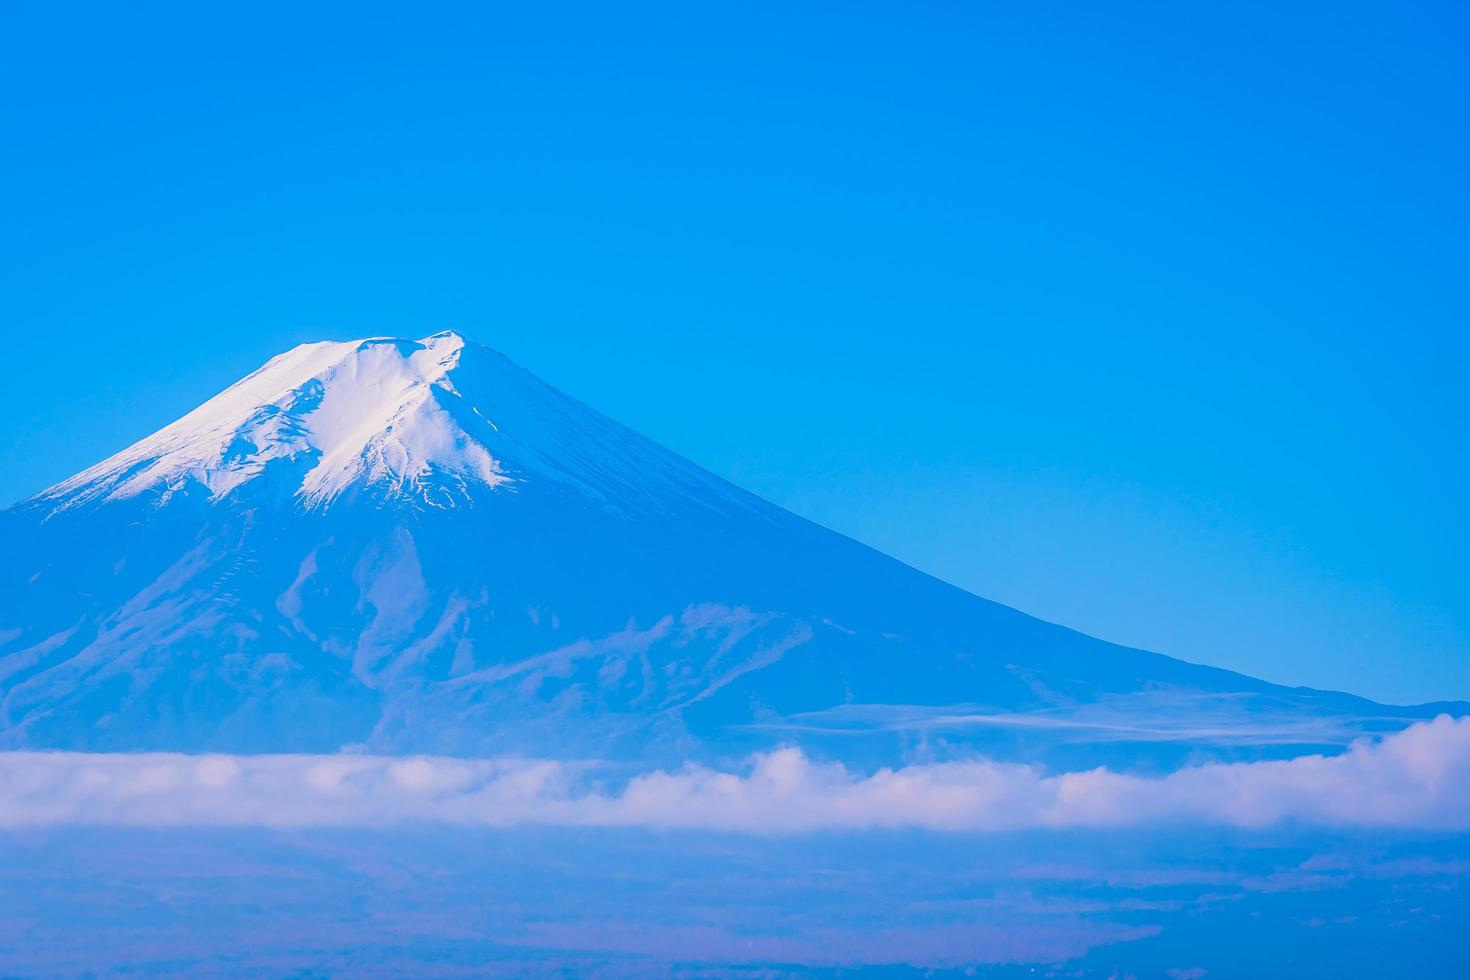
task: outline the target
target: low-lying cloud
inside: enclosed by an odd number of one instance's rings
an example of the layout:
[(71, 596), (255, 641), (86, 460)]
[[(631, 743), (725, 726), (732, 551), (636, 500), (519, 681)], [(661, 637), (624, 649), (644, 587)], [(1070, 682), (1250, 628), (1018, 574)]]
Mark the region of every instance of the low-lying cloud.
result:
[(748, 726), (778, 733), (832, 733), (884, 731), (924, 733), (990, 730), (1037, 731), (1077, 742), (1183, 743), (1224, 746), (1346, 745), (1363, 735), (1396, 729), (1399, 719), (1354, 713), (1302, 712), (1300, 704), (1289, 704), (1255, 694), (1158, 690), (1105, 696), (1096, 702), (1008, 712), (977, 705), (846, 704)]
[(1361, 739), (1337, 756), (1310, 755), (1283, 761), (1195, 766), (1153, 778), (1100, 769), (1056, 774), (1028, 765), (981, 760), (915, 765), (861, 775), (837, 763), (815, 762), (793, 747), (757, 755), (741, 773), (696, 766), (646, 773), (613, 785), (593, 766), (538, 760), (339, 755), (199, 756), (172, 754), (0, 753), (0, 826), (105, 825), (177, 826), (348, 826), (423, 821), (492, 826), (531, 825), (708, 829), (752, 833), (785, 833), (840, 829), (915, 828), (950, 831), (1127, 827), (1167, 824), (1261, 827), (1284, 823), (1339, 827), (1470, 829), (1470, 718), (1440, 717), (1378, 740)]

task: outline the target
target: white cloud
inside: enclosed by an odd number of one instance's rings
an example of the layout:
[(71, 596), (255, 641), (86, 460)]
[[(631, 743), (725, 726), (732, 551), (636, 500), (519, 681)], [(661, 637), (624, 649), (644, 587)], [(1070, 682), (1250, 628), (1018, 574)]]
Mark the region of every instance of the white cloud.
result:
[(1397, 719), (1352, 713), (1302, 712), (1300, 707), (1245, 693), (1209, 693), (1156, 690), (1106, 696), (1097, 702), (1016, 712), (999, 711), (980, 705), (847, 704), (748, 726), (775, 732), (866, 732), (875, 729), (921, 733), (993, 729), (1034, 730), (1080, 742), (1168, 742), (1215, 745), (1346, 745), (1364, 734), (1393, 727)]
[(1259, 827), (1288, 822), (1341, 827), (1470, 828), (1470, 720), (1442, 716), (1377, 741), (1360, 740), (1336, 757), (1306, 756), (1283, 761), (1190, 767), (1154, 779), (1099, 769), (1053, 775), (1027, 765), (980, 760), (919, 765), (859, 775), (836, 763), (817, 763), (792, 747), (756, 756), (742, 774), (695, 766), (640, 775), (613, 790), (603, 788), (586, 765), (537, 760), (337, 755), (201, 756), (166, 754), (0, 753), (0, 826), (83, 824), (247, 826), (341, 826), (420, 821), (492, 825), (530, 824), (711, 829), (756, 833), (907, 827), (954, 831), (1196, 824)]

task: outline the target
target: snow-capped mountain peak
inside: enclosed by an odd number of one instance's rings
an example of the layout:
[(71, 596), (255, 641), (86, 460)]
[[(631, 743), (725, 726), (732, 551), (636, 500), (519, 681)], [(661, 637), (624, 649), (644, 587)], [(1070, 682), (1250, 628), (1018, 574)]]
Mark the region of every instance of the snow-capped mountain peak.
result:
[(603, 500), (632, 485), (645, 497), (648, 482), (718, 483), (700, 471), (542, 383), (497, 353), (449, 330), (416, 340), (385, 337), (303, 344), (279, 356), (164, 429), (38, 496), (37, 501), (60, 510), (100, 501), (152, 496), (162, 503), (180, 493), (201, 493), (216, 502), (247, 486), (294, 498), (305, 510), (324, 508), (351, 491), (366, 491), (384, 499), (431, 507), (460, 506), (488, 493), (512, 490), (532, 474), (548, 476)]
[[(161, 431), (0, 517), (0, 747), (245, 752), (337, 751), (347, 746), (388, 753), (509, 754), (658, 762), (736, 758), (783, 743), (862, 754), (877, 765), (980, 749), (1029, 762), (1079, 761), (1068, 725), (1140, 736), (1132, 751), (1177, 760), (1165, 727), (1202, 733), (1201, 713), (1211, 703), (1252, 733), (1274, 716), (1289, 726), (1262, 753), (1300, 737), (1304, 748), (1321, 746), (1323, 716), (1346, 718), (1340, 733), (1425, 714), (1288, 688), (1097, 641), (966, 593), (747, 494), (555, 390), (495, 352), (447, 332), (415, 340), (384, 338), (304, 345), (281, 355)], [(1036, 733), (1063, 731), (1047, 748)]]

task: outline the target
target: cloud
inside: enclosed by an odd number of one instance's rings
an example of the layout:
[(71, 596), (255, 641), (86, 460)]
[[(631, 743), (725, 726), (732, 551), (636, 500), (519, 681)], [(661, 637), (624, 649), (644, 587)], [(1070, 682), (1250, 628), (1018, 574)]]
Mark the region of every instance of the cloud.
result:
[(1104, 769), (1052, 774), (1032, 766), (981, 759), (854, 773), (839, 763), (817, 763), (793, 747), (754, 756), (742, 773), (698, 766), (645, 773), (611, 787), (591, 765), (540, 760), (340, 755), (202, 756), (171, 754), (0, 753), (0, 826), (86, 825), (201, 826), (347, 826), (419, 821), (495, 826), (528, 825), (681, 828), (769, 834), (844, 829), (919, 828), (946, 832), (1184, 825), (1267, 826), (1291, 822), (1318, 826), (1470, 829), (1470, 718), (1439, 717), (1376, 741), (1363, 738), (1336, 756), (1309, 755), (1282, 761), (1195, 766), (1160, 777), (1142, 777)]
[(866, 733), (876, 729), (906, 732), (973, 732), (986, 729), (1042, 732), (1085, 742), (1166, 742), (1220, 745), (1346, 745), (1362, 735), (1400, 728), (1403, 719), (1331, 711), (1331, 704), (1320, 705), (1318, 712), (1303, 712), (1301, 705), (1254, 693), (1208, 693), (1161, 690), (1106, 696), (1097, 702), (1019, 712), (1000, 711), (981, 705), (938, 705), (848, 704), (748, 726), (777, 732)]

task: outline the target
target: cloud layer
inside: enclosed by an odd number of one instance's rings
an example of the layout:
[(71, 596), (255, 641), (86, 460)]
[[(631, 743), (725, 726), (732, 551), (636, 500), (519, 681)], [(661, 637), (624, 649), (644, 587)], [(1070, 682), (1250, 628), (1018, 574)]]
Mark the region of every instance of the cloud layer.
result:
[(1104, 696), (1096, 702), (1012, 712), (997, 711), (984, 705), (847, 704), (748, 726), (778, 732), (867, 732), (875, 729), (918, 733), (997, 729), (1044, 732), (1091, 743), (1124, 742), (1168, 742), (1201, 745), (1347, 745), (1357, 737), (1398, 728), (1397, 717), (1303, 711), (1301, 704), (1258, 694), (1156, 690)]
[(539, 825), (710, 829), (752, 833), (783, 833), (838, 829), (913, 828), (966, 831), (1196, 824), (1260, 827), (1289, 822), (1323, 826), (1470, 829), (1470, 718), (1439, 717), (1377, 741), (1359, 740), (1337, 756), (1310, 755), (1284, 761), (1197, 766), (1152, 779), (1100, 769), (1051, 775), (1033, 766), (982, 760), (919, 765), (858, 775), (837, 763), (817, 763), (793, 747), (755, 756), (744, 773), (724, 772), (699, 766), (643, 774), (613, 786), (591, 766), (553, 761), (340, 755), (200, 756), (169, 754), (0, 753), (0, 827), (95, 824), (155, 826), (348, 826), (423, 821), (492, 826)]

